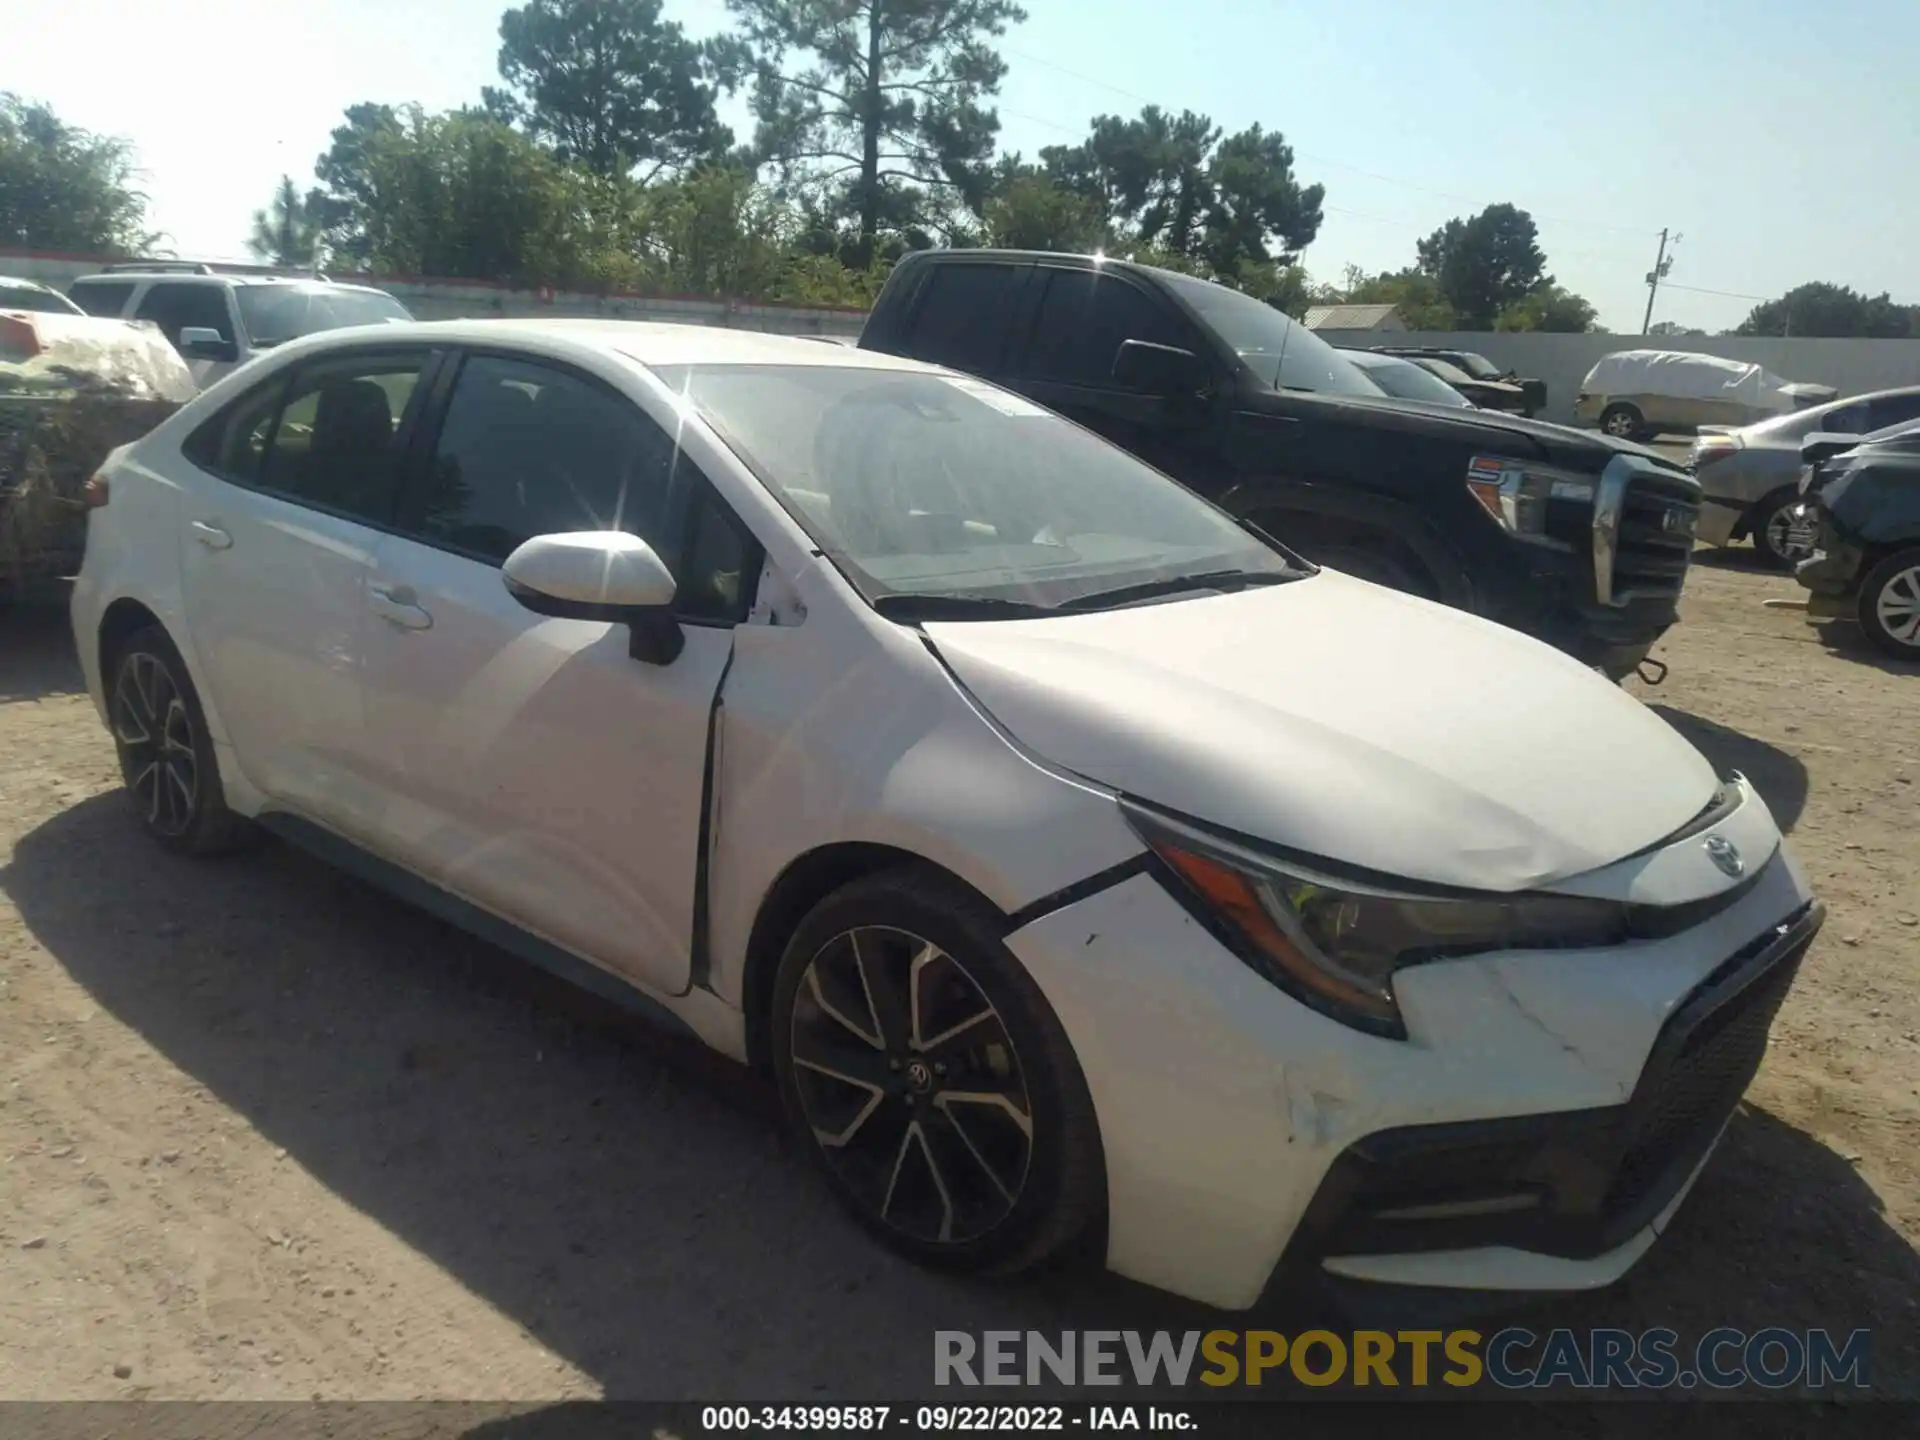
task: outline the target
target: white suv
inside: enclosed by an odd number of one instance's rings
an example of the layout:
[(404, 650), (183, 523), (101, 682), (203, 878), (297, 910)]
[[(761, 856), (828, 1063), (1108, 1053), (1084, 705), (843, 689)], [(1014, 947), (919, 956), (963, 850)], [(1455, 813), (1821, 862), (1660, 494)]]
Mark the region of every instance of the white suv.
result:
[(592, 322), (475, 321), (310, 337), (229, 378), (110, 461), (97, 480), (72, 618), (85, 671), (142, 824), (166, 847), (207, 854), (258, 827), (285, 837), (775, 1073), (794, 1133), (855, 1217), (898, 1249), (936, 1265), (1021, 1268), (1096, 1232), (1119, 1273), (1224, 1307), (1248, 1307), (1276, 1280), (1551, 1292), (1610, 1283), (1645, 1253), (1701, 1169), (1748, 1080), (1821, 913), (1761, 798), (1738, 776), (1723, 779), (1662, 720), (1580, 664), (1517, 632), (1303, 562), (1111, 444), (996, 386), (889, 355), (718, 329)]
[(385, 291), (313, 278), (268, 277), (217, 273), (205, 264), (151, 262), (109, 267), (102, 273), (77, 279), (69, 287), (69, 297), (88, 314), (153, 322), (188, 362), (198, 384), (204, 388), (256, 354), (303, 335), (348, 326), (411, 321), (410, 312)]

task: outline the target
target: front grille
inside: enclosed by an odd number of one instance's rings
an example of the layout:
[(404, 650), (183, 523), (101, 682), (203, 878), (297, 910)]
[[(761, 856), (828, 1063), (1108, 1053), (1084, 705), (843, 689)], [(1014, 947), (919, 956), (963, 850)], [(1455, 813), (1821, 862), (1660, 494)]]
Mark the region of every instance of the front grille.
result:
[(1616, 604), (1630, 598), (1677, 596), (1683, 587), (1692, 552), (1701, 503), (1697, 484), (1681, 475), (1642, 470), (1629, 477), (1622, 501), (1614, 558), (1612, 594)]
[(1797, 963), (1783, 963), (1724, 1006), (1710, 1013), (1684, 1038), (1655, 1091), (1642, 1104), (1606, 1203), (1609, 1213), (1637, 1210), (1657, 1185), (1680, 1165), (1695, 1160), (1738, 1102), (1763, 1060), (1771, 1026), (1795, 976)]

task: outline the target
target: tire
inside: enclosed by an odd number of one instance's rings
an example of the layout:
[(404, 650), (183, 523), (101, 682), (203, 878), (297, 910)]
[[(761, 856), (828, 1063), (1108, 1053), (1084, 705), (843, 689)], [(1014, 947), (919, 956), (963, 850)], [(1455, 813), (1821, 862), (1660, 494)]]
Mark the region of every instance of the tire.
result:
[(1786, 491), (1764, 499), (1752, 511), (1748, 524), (1755, 551), (1762, 563), (1774, 570), (1789, 570), (1813, 552), (1814, 545), (1809, 526), (1803, 520), (1800, 525), (1801, 534), (1795, 534), (1795, 515), (1801, 504), (1797, 491)]
[(1599, 418), (1599, 427), (1602, 431), (1619, 439), (1634, 440), (1640, 439), (1647, 434), (1644, 418), (1635, 406), (1623, 402), (1607, 406)]
[(774, 984), (769, 1051), (790, 1131), (858, 1222), (896, 1251), (933, 1268), (1011, 1275), (1035, 1268), (1088, 1234), (1105, 1213), (1104, 1164), (1091, 1097), (1066, 1035), (1038, 988), (1002, 942), (1006, 921), (979, 897), (931, 867), (908, 866), (856, 880), (821, 901), (797, 927), (783, 955)]
[(1920, 546), (1897, 552), (1873, 566), (1859, 588), (1857, 616), (1868, 638), (1881, 651), (1897, 659), (1920, 662)]
[(163, 631), (150, 626), (127, 636), (107, 659), (109, 715), (124, 784), (145, 831), (165, 848), (186, 855), (207, 856), (233, 849), (245, 836), (245, 822), (227, 808), (204, 712), (182, 658)]

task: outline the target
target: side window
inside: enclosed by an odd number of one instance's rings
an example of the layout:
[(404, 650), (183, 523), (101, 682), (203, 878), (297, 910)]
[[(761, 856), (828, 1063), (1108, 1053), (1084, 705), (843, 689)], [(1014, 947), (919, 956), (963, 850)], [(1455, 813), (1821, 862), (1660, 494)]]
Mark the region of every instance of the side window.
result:
[(501, 357), (470, 357), (460, 372), (421, 494), (410, 497), (402, 527), (422, 538), (497, 564), (534, 535), (598, 529), (622, 529), (648, 540), (671, 566), (672, 550), (661, 542), (669, 488), (680, 459), (677, 444), (631, 401), (570, 372), (540, 363)]
[(196, 429), (182, 445), (184, 455), (196, 466), (245, 485), (256, 484), (285, 388), (284, 373), (244, 395)]
[(1867, 423), (1866, 405), (1852, 404), (1827, 413), (1819, 422), (1819, 430), (1832, 434), (1865, 434), (1871, 427)]
[(735, 624), (744, 619), (751, 606), (762, 558), (759, 548), (724, 503), (702, 480), (694, 488), (689, 509), (685, 543), (674, 571), (677, 583), (675, 609), (682, 618)]
[(197, 327), (216, 330), (225, 341), (234, 339), (225, 287), (220, 285), (160, 282), (152, 285), (143, 298), (133, 318), (152, 321), (159, 327), (170, 343), (178, 345), (182, 328)]
[(1868, 403), (1864, 434), (1920, 417), (1920, 391), (1885, 396)]
[(286, 401), (259, 466), (259, 488), (302, 504), (382, 525), (391, 522), (401, 455), (397, 434), (428, 358), (425, 352), (339, 357), (300, 367), (286, 392)]
[(905, 349), (912, 357), (979, 374), (999, 373), (1014, 299), (1028, 272), (1025, 267), (974, 263), (935, 263), (915, 305), (910, 340)]
[(1030, 378), (1092, 387), (1113, 388), (1112, 373), (1119, 346), (1128, 339), (1195, 349), (1195, 341), (1141, 290), (1115, 276), (1086, 271), (1055, 270), (1048, 277), (1024, 368)]
[(131, 281), (94, 280), (82, 280), (74, 283), (69, 289), (69, 297), (88, 314), (112, 318), (119, 318), (135, 287)]

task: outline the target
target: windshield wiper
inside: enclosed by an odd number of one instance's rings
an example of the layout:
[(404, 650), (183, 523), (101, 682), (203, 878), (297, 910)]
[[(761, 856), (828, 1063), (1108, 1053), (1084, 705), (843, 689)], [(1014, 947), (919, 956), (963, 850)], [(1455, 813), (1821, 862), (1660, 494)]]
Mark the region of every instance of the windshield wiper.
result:
[(901, 621), (1035, 618), (1053, 613), (1049, 608), (1022, 601), (985, 596), (931, 592), (927, 593), (896, 593), (880, 597), (872, 602), (874, 610), (885, 618)]
[(1290, 570), (1280, 572), (1233, 569), (1178, 576), (1114, 588), (1079, 596), (1062, 604), (1059, 608), (1068, 611), (1097, 609), (1186, 592), (1206, 591), (1231, 592), (1246, 588), (1276, 584), (1303, 577), (1301, 572)]

